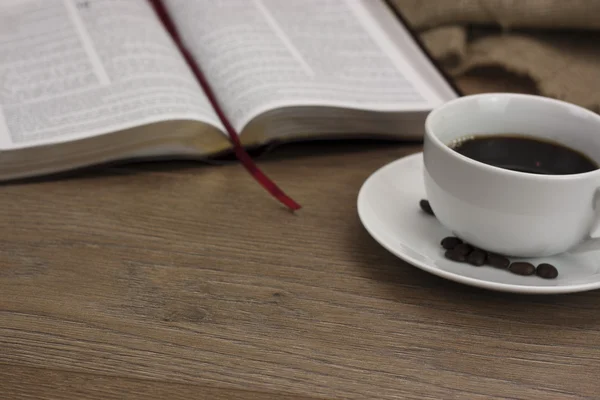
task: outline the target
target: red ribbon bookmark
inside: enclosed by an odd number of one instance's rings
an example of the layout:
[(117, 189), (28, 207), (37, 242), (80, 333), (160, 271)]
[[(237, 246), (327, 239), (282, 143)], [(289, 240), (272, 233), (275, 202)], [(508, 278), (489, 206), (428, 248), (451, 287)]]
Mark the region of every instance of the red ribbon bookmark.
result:
[(238, 134), (225, 115), (203, 73), (189, 52), (185, 47), (161, 0), (149, 0), (161, 20), (179, 48), (208, 97), (212, 105), (226, 129), (234, 148), (235, 155), (250, 174), (273, 196), (292, 211), (298, 210), (302, 207), (285, 193), (265, 174), (261, 171), (243, 147)]

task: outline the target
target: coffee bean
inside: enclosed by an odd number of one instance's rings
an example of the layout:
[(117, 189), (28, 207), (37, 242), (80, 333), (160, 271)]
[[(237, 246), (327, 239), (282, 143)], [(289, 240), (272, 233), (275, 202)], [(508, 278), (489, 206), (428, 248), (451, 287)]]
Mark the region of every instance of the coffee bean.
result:
[(455, 252), (463, 255), (466, 256), (473, 250), (473, 247), (465, 243), (461, 243), (457, 245), (456, 245), (453, 250)]
[(485, 264), (487, 255), (486, 252), (483, 251), (479, 249), (474, 249), (467, 257), (467, 262), (475, 266), (481, 266)]
[(529, 263), (525, 262), (513, 262), (509, 267), (510, 272), (520, 275), (522, 275), (526, 276), (534, 274), (536, 270), (535, 266)]
[[(558, 275), (558, 271), (553, 265), (546, 263), (539, 264), (537, 268), (530, 263), (524, 262), (517, 262), (511, 263), (507, 257), (476, 248), (464, 242), (457, 237), (450, 236), (442, 239), (441, 246), (446, 250), (445, 255), (446, 258), (457, 262), (467, 262), (472, 265), (479, 266), (486, 264), (499, 269), (509, 269), (512, 273), (520, 275), (527, 276), (535, 274), (544, 279), (555, 279)], [(426, 199), (422, 199), (419, 203), (421, 210), (430, 215), (435, 216), (434, 212), (430, 204)]]
[(456, 237), (446, 237), (441, 241), (441, 245), (445, 250), (453, 249), (458, 245), (462, 243), (462, 240)]
[(465, 262), (466, 260), (466, 255), (459, 253), (454, 250), (447, 250), (445, 253), (445, 257), (453, 261), (460, 262)]
[(426, 213), (430, 215), (435, 216), (435, 215), (432, 208), (431, 208), (430, 204), (427, 200), (423, 199), (421, 199), (419, 204), (421, 209)]
[(501, 269), (505, 269), (509, 267), (511, 261), (507, 258), (498, 254), (488, 253), (486, 258), (487, 264), (491, 265), (493, 267)]
[(536, 271), (535, 271), (538, 276), (543, 278), (546, 279), (553, 279), (557, 277), (558, 276), (558, 272), (556, 268), (552, 265), (547, 263), (543, 263), (537, 266)]

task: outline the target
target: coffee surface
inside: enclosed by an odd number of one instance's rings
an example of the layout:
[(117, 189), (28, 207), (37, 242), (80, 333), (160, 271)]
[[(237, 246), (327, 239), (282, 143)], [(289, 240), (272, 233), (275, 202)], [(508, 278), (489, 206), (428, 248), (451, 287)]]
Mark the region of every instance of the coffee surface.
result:
[(490, 136), (477, 136), (461, 141), (451, 146), (452, 149), (465, 156), (480, 162), (497, 167), (526, 173), (552, 175), (565, 175), (583, 173), (595, 170), (599, 168), (598, 164), (585, 155), (564, 145), (539, 139), (516, 135), (492, 135)]

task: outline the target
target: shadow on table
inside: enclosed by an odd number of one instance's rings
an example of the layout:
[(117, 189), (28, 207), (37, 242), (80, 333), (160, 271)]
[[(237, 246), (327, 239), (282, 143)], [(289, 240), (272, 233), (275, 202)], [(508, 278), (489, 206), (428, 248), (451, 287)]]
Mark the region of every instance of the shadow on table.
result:
[[(378, 282), (384, 289), (386, 294), (400, 303), (430, 304), (435, 310), (444, 309), (450, 311), (448, 318), (453, 319), (456, 312), (501, 319), (507, 322), (514, 322), (583, 328), (596, 327), (600, 328), (600, 322), (596, 317), (600, 312), (600, 290), (569, 294), (553, 295), (529, 295), (499, 292), (477, 288), (447, 280), (428, 273), (401, 260), (382, 248), (366, 231), (357, 218), (356, 229), (349, 230), (349, 246), (353, 248), (362, 247), (356, 253), (365, 276)], [(438, 312), (436, 316), (445, 316)]]
[(396, 149), (408, 147), (413, 147), (422, 145), (422, 143), (417, 141), (402, 141), (388, 140), (366, 139), (348, 139), (344, 140), (325, 139), (321, 140), (317, 140), (283, 143), (277, 143), (258, 149), (251, 154), (257, 162), (271, 162), (291, 159), (316, 157), (321, 156), (333, 156), (347, 154), (361, 153), (386, 149)]
[[(147, 159), (136, 159), (122, 160), (83, 167), (63, 172), (33, 177), (0, 182), (0, 186), (7, 185), (24, 184), (55, 181), (59, 180), (94, 179), (116, 176), (146, 174), (150, 172), (167, 173), (175, 173), (200, 170), (222, 166), (240, 164), (233, 153), (227, 152), (208, 158), (196, 159), (184, 158), (178, 159), (171, 157)], [(248, 150), (248, 152), (258, 165), (289, 160), (340, 155), (374, 151), (388, 148), (394, 150), (410, 147), (418, 148), (420, 142), (403, 142), (387, 140), (367, 139), (350, 139), (346, 140), (317, 140), (287, 143), (277, 143)]]

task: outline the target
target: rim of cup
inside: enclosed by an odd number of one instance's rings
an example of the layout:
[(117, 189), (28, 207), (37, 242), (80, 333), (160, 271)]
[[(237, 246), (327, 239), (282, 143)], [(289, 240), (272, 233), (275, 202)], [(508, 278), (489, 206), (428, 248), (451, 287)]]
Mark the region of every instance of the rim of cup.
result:
[[(488, 93), (468, 95), (464, 96), (448, 101), (434, 109), (427, 116), (425, 122), (425, 135), (428, 136), (432, 143), (446, 153), (457, 158), (470, 165), (490, 172), (495, 173), (518, 177), (524, 179), (554, 181), (573, 180), (584, 179), (594, 175), (600, 174), (600, 162), (593, 160), (599, 167), (598, 169), (586, 172), (564, 175), (547, 175), (516, 171), (490, 165), (467, 157), (454, 150), (435, 135), (431, 126), (433, 120), (439, 114), (445, 111), (444, 109), (451, 105), (469, 102), (477, 98), (498, 97), (502, 97), (519, 98), (561, 107), (565, 107), (587, 115), (596, 121), (598, 125), (598, 135), (600, 135), (600, 115), (580, 106), (565, 101), (537, 95), (498, 92), (500, 93)], [(558, 144), (569, 148), (561, 143), (556, 143)], [(529, 136), (534, 138), (537, 136), (531, 135)]]

